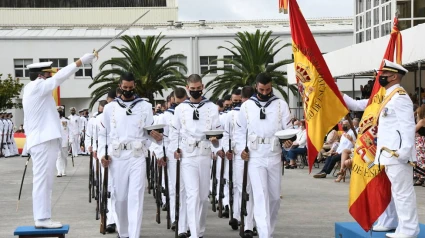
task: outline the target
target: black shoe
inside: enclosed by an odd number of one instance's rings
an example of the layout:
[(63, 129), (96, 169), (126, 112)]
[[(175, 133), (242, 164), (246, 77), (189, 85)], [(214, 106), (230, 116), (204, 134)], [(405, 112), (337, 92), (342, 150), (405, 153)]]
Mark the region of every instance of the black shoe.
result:
[(167, 211), (167, 204), (164, 204), (162, 207), (162, 211)]
[(223, 211), (222, 216), (226, 218), (229, 218), (229, 208), (227, 204), (225, 207), (225, 211)]
[(178, 236), (178, 238), (187, 238), (188, 237), (186, 233), (180, 233)]
[(116, 229), (116, 224), (114, 223), (115, 224), (110, 224), (106, 226), (106, 233), (115, 233)]
[(191, 233), (189, 229), (186, 234), (188, 238), (189, 237), (191, 236)]
[(258, 236), (258, 232), (256, 227), (254, 227), (253, 230), (253, 234), (254, 236)]
[(177, 223), (176, 225), (176, 221), (174, 221), (171, 226), (171, 230), (175, 231), (176, 227)]
[(244, 231), (244, 233), (243, 238), (253, 238), (254, 234), (253, 231), (249, 230), (248, 230)]
[(229, 221), (229, 224), (233, 230), (237, 230), (239, 226), (239, 223), (237, 219), (233, 218), (233, 219)]

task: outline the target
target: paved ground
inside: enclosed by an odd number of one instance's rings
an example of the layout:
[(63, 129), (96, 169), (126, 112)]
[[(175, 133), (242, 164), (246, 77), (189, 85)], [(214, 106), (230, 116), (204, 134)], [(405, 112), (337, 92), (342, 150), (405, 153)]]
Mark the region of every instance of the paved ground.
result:
[[(282, 180), (282, 201), (279, 213), (279, 221), (274, 238), (295, 237), (334, 237), (334, 222), (341, 221), (353, 221), (348, 212), (348, 182), (336, 184), (331, 176), (325, 179), (313, 179), (306, 169), (287, 170)], [(88, 175), (88, 157), (76, 157), (75, 162), (75, 167), (68, 167), (67, 177), (55, 178), (53, 197), (53, 218), (71, 226), (69, 238), (92, 237), (116, 237), (116, 234), (104, 236), (98, 233), (99, 229), (99, 222), (95, 220), (95, 203), (88, 204), (87, 179)], [(0, 158), (0, 238), (13, 237), (13, 231), (17, 226), (26, 225), (33, 225), (31, 196), (32, 184), (32, 165), (30, 161), (25, 180), (19, 211), (16, 211), (16, 203), (26, 158), (14, 157), (16, 158)], [(159, 225), (155, 223), (155, 215), (156, 209), (153, 197), (146, 192), (145, 205), (142, 229), (142, 237), (175, 237), (171, 230), (165, 230), (165, 224)], [(220, 219), (210, 210), (207, 220), (207, 228), (205, 237), (209, 238), (230, 237), (238, 237), (237, 232), (231, 230), (225, 219)], [(425, 188), (417, 186), (418, 210), (421, 223), (425, 223)], [(162, 218), (166, 217), (164, 212)]]

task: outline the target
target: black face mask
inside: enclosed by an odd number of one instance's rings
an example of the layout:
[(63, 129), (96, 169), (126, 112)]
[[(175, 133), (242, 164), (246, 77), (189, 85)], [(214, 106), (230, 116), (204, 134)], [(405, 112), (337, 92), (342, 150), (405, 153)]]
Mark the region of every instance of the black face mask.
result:
[(178, 104), (176, 103), (172, 103), (171, 106), (171, 108), (174, 108), (178, 106)]
[(349, 127), (347, 126), (343, 126), (342, 128), (344, 132), (347, 132), (349, 129)]
[(102, 114), (104, 112), (102, 111), (98, 111), (98, 115)]
[(162, 110), (159, 109), (155, 112), (159, 114), (162, 113)]
[(192, 98), (197, 99), (201, 97), (202, 95), (202, 90), (196, 91), (191, 91), (190, 89), (189, 94), (190, 94)]
[(120, 89), (122, 90), (122, 94), (125, 98), (129, 98), (128, 99), (133, 97), (134, 95), (134, 90), (128, 90)]
[(231, 106), (227, 106), (229, 107), (225, 107), (224, 110), (225, 111), (230, 111), (231, 110)]
[(379, 76), (379, 84), (383, 87), (387, 86), (389, 84), (388, 80), (388, 76), (381, 76), (383, 75)]
[(240, 103), (241, 105), (241, 101), (236, 101), (232, 103), (233, 107), (237, 107)]
[(72, 111), (71, 110), (71, 115), (75, 115), (77, 113)]
[(268, 101), (273, 95), (273, 91), (272, 91), (268, 94), (262, 94), (258, 92), (257, 91), (257, 96), (260, 101)]

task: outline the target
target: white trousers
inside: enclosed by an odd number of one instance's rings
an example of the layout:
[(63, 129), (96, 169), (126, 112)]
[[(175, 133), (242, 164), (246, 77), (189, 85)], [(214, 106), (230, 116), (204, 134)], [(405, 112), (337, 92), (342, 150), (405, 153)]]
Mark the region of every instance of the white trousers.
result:
[(79, 146), (79, 135), (71, 135), (71, 143), (72, 153), (74, 157), (78, 156)]
[(419, 226), (416, 201), (416, 194), (413, 185), (413, 170), (411, 166), (407, 164), (401, 164), (397, 165), (387, 165), (385, 169), (388, 177), (391, 183), (392, 198), (390, 204), (384, 212), (379, 218), (377, 224), (378, 225), (391, 228), (397, 227), (395, 233), (413, 236), (417, 236), (419, 233)]
[(116, 213), (116, 223), (118, 232), (121, 237), (139, 238), (141, 230), (145, 186), (146, 174), (146, 161), (144, 157), (140, 157), (138, 158), (132, 157), (132, 151), (122, 150), (120, 158), (129, 158), (124, 160), (118, 159), (112, 159), (109, 169), (112, 180), (114, 198), (112, 203)]
[[(113, 189), (113, 181), (111, 172), (108, 172), (108, 191), (109, 193), (110, 191), (111, 195), (107, 202), (107, 207), (108, 211), (107, 216), (107, 220), (106, 224), (108, 225), (113, 224), (115, 223), (115, 219), (116, 215), (115, 209), (112, 201), (115, 199)], [(99, 162), (99, 165), (101, 170), (102, 180), (102, 184), (104, 180), (104, 171), (105, 171), (102, 165)], [(94, 159), (93, 160), (96, 164), (98, 160)], [(94, 167), (94, 171), (96, 171), (96, 167)]]
[(171, 223), (175, 221), (175, 214), (176, 184), (176, 178), (177, 160), (174, 159), (174, 154), (172, 153), (167, 152), (167, 160), (168, 178), (169, 202)]
[(253, 197), (254, 201), (254, 216), (258, 232), (260, 238), (272, 238), (275, 227), (276, 226), (278, 211), (280, 207), (280, 193), (282, 161), (280, 155), (276, 156), (266, 157), (251, 157), (249, 161), (248, 172), (252, 187), (252, 195), (250, 199)]
[(59, 151), (60, 145), (60, 139), (55, 139), (40, 144), (32, 147), (29, 151), (33, 162), (33, 191), (32, 195), (33, 199), (33, 208), (34, 220), (37, 220), (51, 218), (51, 200), (53, 185), (53, 181), (55, 174), (55, 163), (57, 159)]
[[(222, 201), (223, 205), (223, 210), (226, 205), (229, 205), (229, 195), (228, 178), (229, 170), (228, 161), (225, 157), (224, 162), (224, 172), (223, 177), (226, 181), (225, 185), (224, 186), (224, 197)], [(216, 199), (219, 200), (219, 196), (221, 180), (220, 181), (222, 158), (218, 156), (217, 157), (216, 169), (217, 187), (217, 192)]]
[(12, 144), (11, 145), (13, 148), (13, 155), (18, 155), (19, 153), (16, 142), (14, 138), (14, 135), (12, 135), (12, 141), (11, 139)]
[(57, 173), (60, 174), (65, 174), (66, 172), (67, 162), (68, 152), (68, 148), (66, 147), (60, 147), (60, 151), (58, 153), (58, 157), (56, 163)]
[[(235, 219), (240, 220), (241, 214), (242, 192), (243, 178), (244, 162), (241, 158), (240, 155), (236, 155), (234, 160), (233, 169), (233, 182), (234, 186), (233, 191), (234, 195), (233, 216)], [(254, 199), (251, 192), (251, 184), (248, 175), (247, 182), (247, 192), (249, 195), (249, 199), (246, 205), (247, 212), (247, 216), (245, 216), (245, 225), (244, 230), (251, 230), (252, 232), (254, 226), (253, 222), (254, 218), (253, 213), (253, 201)]]
[[(209, 182), (210, 175), (209, 171), (210, 165), (210, 155), (204, 156), (183, 157), (181, 163), (181, 177), (184, 184), (184, 188), (186, 195), (186, 200), (181, 202), (186, 204), (186, 209), (187, 221), (192, 237), (202, 237), (205, 231), (206, 217), (208, 208)], [(180, 228), (185, 222), (181, 220), (179, 223), (179, 234), (187, 231)], [(179, 215), (182, 216), (185, 208), (182, 203)]]

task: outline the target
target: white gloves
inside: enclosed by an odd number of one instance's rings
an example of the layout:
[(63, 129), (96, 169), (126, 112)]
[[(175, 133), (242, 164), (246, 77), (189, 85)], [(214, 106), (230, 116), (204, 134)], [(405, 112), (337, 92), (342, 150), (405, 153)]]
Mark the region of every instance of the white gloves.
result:
[(96, 56), (92, 53), (88, 53), (86, 54), (80, 58), (80, 59), (83, 65), (84, 64), (91, 64), (95, 57)]

